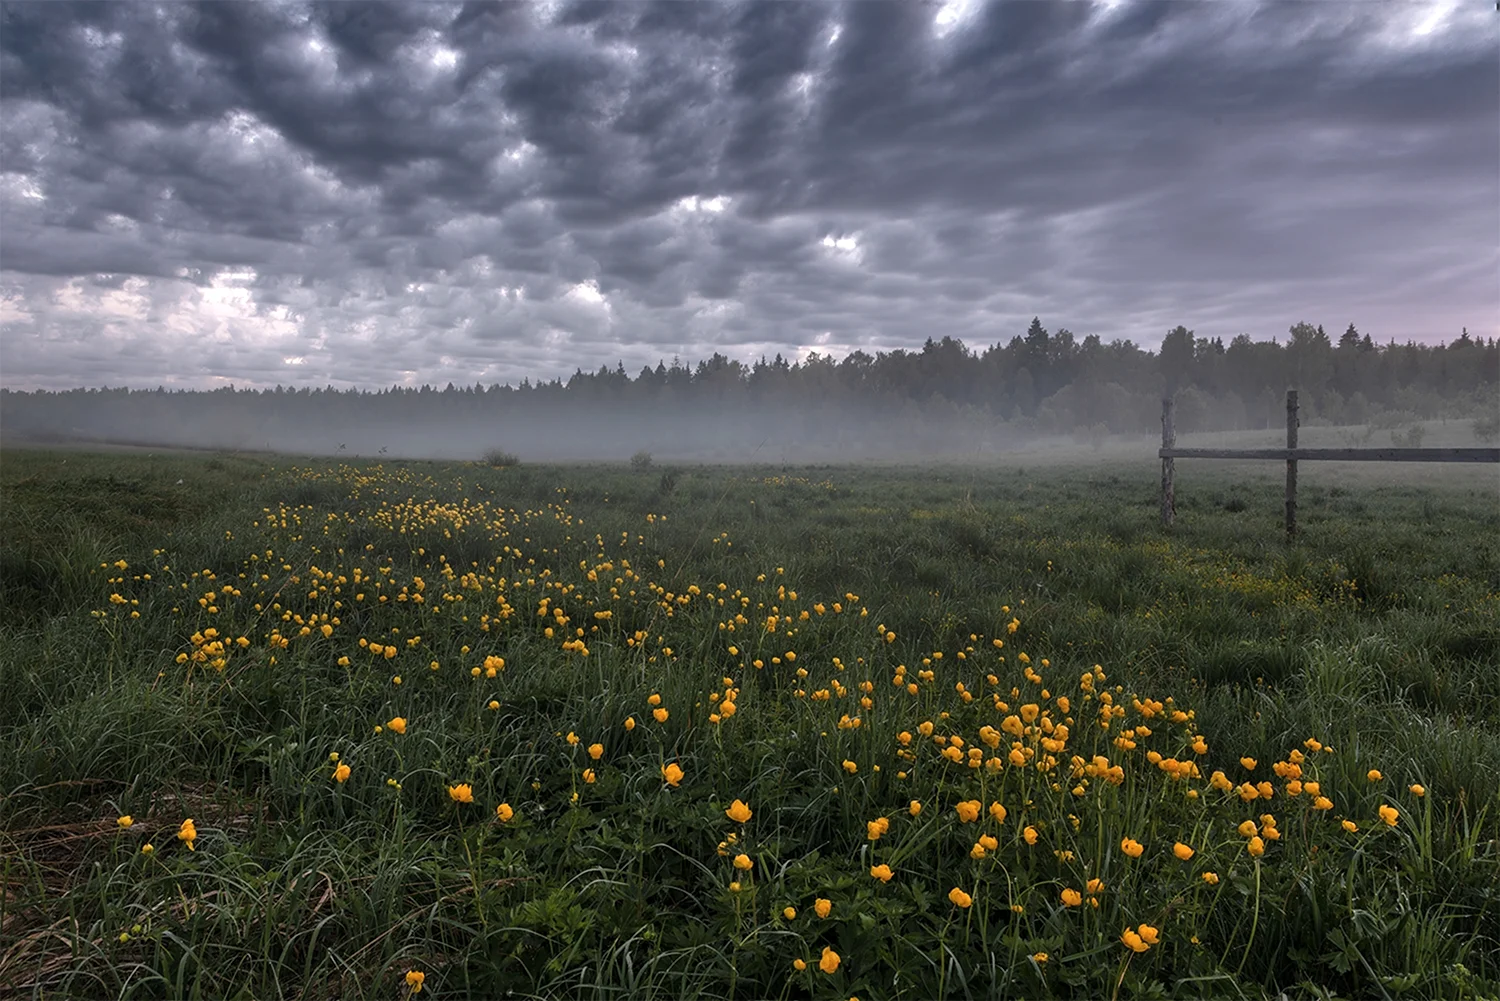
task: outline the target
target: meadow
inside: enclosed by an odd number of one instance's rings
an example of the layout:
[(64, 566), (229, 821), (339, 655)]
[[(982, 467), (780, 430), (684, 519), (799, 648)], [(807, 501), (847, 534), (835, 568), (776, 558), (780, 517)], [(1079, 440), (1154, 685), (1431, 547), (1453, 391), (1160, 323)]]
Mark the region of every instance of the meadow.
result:
[(0, 455), (0, 995), (57, 998), (1200, 998), (1500, 997), (1500, 510), (1495, 469), (1304, 467), (1298, 543), (1282, 541), (1279, 465), (1178, 462), (1178, 524), (1158, 525), (1156, 463), (1077, 455), (1066, 462), (995, 458), (986, 467), (522, 466), (10, 449)]

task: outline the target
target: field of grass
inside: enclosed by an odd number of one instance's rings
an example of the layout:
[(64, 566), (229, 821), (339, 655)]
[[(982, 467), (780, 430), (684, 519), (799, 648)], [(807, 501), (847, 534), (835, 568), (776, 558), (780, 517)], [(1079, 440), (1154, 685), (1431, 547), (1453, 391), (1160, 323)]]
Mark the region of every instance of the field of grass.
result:
[(1496, 997), (1500, 992), (1500, 510), (1495, 469), (1304, 469), (1298, 544), (1281, 541), (1279, 465), (1178, 462), (1178, 525), (1158, 526), (1155, 462), (919, 469), (474, 465), (13, 450), (0, 454), (0, 994), (60, 998), (546, 997), (567, 998)]

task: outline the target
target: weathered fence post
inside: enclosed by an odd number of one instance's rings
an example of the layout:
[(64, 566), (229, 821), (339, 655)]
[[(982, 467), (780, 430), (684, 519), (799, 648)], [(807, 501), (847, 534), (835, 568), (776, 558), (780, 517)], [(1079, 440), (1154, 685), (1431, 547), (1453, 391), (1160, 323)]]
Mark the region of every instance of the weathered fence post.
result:
[[(1297, 460), (1289, 456), (1286, 461), (1285, 512), (1285, 525), (1287, 538), (1290, 542), (1296, 535), (1297, 479)], [(1297, 448), (1299, 420), (1298, 411), (1298, 390), (1288, 389), (1286, 400), (1286, 420), (1287, 446), (1289, 450)]]
[[(1162, 461), (1161, 486), (1161, 518), (1164, 526), (1172, 526), (1175, 518), (1175, 488), (1174, 483), (1175, 459), (1166, 456)], [(1175, 433), (1174, 400), (1169, 396), (1162, 399), (1162, 449), (1171, 449), (1175, 447)]]

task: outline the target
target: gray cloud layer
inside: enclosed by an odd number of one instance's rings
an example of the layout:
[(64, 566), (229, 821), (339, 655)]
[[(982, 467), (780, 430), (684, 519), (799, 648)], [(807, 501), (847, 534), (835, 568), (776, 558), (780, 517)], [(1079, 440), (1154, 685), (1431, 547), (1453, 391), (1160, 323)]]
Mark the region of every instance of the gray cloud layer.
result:
[(1381, 340), (1500, 334), (1500, 26), (1483, 5), (1294, 3), (934, 3), (182, 4), (41, 2), (0, 5), (0, 377), (7, 386), (519, 381), (624, 361), (632, 372), (661, 358), (909, 347), (947, 333), (979, 346), (1019, 334), (1034, 313), (1051, 325), (1150, 344), (1179, 322), (1204, 335), (1271, 337), (1301, 318), (1340, 328), (1352, 320)]

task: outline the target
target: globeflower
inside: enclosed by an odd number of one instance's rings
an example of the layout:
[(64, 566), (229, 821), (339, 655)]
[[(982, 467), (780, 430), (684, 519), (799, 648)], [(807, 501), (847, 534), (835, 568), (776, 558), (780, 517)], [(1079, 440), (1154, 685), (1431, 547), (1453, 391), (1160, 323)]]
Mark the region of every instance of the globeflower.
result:
[(819, 918), (826, 919), (831, 912), (832, 904), (831, 900), (824, 898), (816, 898), (814, 906), (815, 912)]
[(1409, 791), (1414, 795), (1420, 798), (1425, 796), (1426, 791), (1424, 786), (1420, 784), (1413, 784), (1409, 787)]
[(663, 723), (669, 718), (669, 713), (667, 709), (663, 707), (659, 707), (653, 710), (653, 716), (658, 723)]
[(837, 971), (841, 961), (840, 957), (831, 947), (825, 946), (822, 953), (819, 963), (819, 968), (825, 973), (831, 975)]
[(979, 817), (981, 805), (978, 800), (971, 800), (958, 802), (955, 807), (956, 812), (961, 822), (967, 823), (976, 821)]
[(685, 773), (675, 762), (662, 767), (661, 771), (664, 781), (670, 786), (677, 787)]
[(872, 841), (879, 840), (889, 828), (890, 824), (889, 819), (882, 817), (873, 821), (867, 822), (867, 839)]
[(731, 805), (725, 812), (730, 819), (738, 823), (746, 823), (751, 819), (753, 812), (745, 803), (736, 798)]
[(1070, 907), (1076, 907), (1081, 905), (1083, 897), (1076, 889), (1066, 888), (1061, 891), (1061, 900), (1064, 905)]
[(1131, 858), (1138, 858), (1142, 855), (1144, 848), (1142, 844), (1128, 837), (1122, 840), (1120, 845), (1122, 852)]
[(509, 822), (514, 816), (514, 809), (507, 803), (502, 803), (497, 806), (496, 811), (497, 818), (502, 822)]
[(1195, 853), (1194, 849), (1184, 843), (1178, 842), (1174, 844), (1173, 851), (1174, 855), (1180, 860), (1186, 861), (1191, 859)]
[(747, 854), (741, 853), (736, 855), (733, 861), (734, 867), (742, 871), (750, 871), (753, 867), (753, 861)]
[(604, 753), (604, 747), (600, 742), (589, 745), (588, 752), (592, 760), (597, 761), (601, 759)]
[(1398, 823), (1399, 813), (1395, 808), (1387, 804), (1382, 804), (1379, 808), (1379, 814), (1382, 820), (1389, 826), (1394, 827)]
[(466, 783), (461, 783), (456, 785), (448, 787), (448, 793), (451, 799), (458, 803), (473, 803), (472, 787)]
[(123, 815), (118, 817), (117, 822), (117, 826), (121, 829), (127, 829), (133, 825), (133, 817), (130, 815)]
[(1147, 951), (1150, 947), (1136, 931), (1127, 928), (1121, 935), (1121, 942), (1136, 953)]
[(869, 871), (871, 876), (880, 880), (884, 883), (888, 883), (893, 877), (893, 871), (888, 864), (883, 864), (876, 866), (872, 866)]
[(177, 838), (185, 843), (190, 850), (195, 850), (194, 841), (199, 838), (192, 818), (187, 818), (181, 824), (177, 834)]
[(916, 800), (911, 800), (908, 809), (908, 813), (913, 817), (919, 816), (922, 810), (922, 804)]
[(972, 896), (965, 892), (961, 888), (955, 887), (948, 893), (948, 899), (955, 905), (961, 908), (967, 908), (971, 906), (972, 902)]
[(783, 909), (783, 915), (786, 920), (794, 920), (798, 914), (794, 907), (789, 906)]
[(416, 994), (422, 991), (425, 979), (425, 973), (413, 970), (406, 973), (405, 980), (411, 994)]
[(399, 735), (405, 735), (407, 727), (407, 720), (403, 717), (393, 717), (386, 725), (386, 727)]
[(1023, 831), (1023, 838), (1028, 845), (1035, 845), (1039, 836), (1037, 829), (1033, 826), (1028, 826)]
[(345, 763), (340, 763), (335, 769), (332, 775), (333, 779), (340, 783), (346, 782), (351, 773), (351, 769), (349, 765)]

